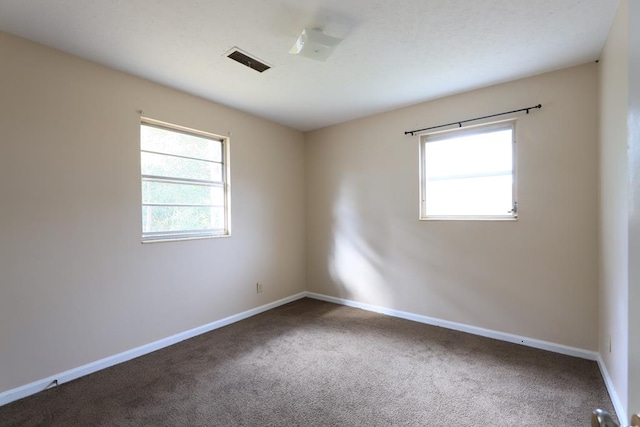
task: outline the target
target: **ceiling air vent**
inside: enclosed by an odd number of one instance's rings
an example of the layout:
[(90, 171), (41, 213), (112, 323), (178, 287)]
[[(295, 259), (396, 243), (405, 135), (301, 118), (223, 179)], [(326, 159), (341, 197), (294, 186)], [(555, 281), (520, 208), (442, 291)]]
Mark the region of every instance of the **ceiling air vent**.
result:
[(271, 68), (270, 66), (257, 59), (252, 57), (245, 53), (241, 51), (235, 46), (227, 55), (227, 57), (235, 61), (261, 73)]

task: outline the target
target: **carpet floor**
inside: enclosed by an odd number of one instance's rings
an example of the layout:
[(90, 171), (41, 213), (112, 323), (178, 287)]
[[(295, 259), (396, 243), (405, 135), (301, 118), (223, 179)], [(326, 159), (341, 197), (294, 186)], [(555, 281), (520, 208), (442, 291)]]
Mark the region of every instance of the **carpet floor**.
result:
[(589, 426), (591, 412), (598, 407), (615, 413), (596, 362), (589, 361), (310, 299), (303, 299), (242, 321), (0, 407), (0, 426), (381, 426), (504, 427), (549, 426), (566, 427)]

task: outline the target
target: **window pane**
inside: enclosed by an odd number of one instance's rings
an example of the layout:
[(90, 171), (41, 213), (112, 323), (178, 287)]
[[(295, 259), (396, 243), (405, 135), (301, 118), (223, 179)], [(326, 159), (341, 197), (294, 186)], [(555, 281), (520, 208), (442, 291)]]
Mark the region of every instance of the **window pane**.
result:
[(224, 229), (225, 227), (225, 221), (224, 208), (222, 207), (211, 208), (212, 228), (215, 229)]
[(512, 192), (512, 175), (449, 180), (427, 181), (425, 190), (426, 202), (426, 214), (430, 216), (450, 215), (467, 216), (479, 215), (492, 216), (507, 216), (513, 207)]
[(197, 237), (204, 237), (228, 235), (228, 208), (227, 199), (228, 183), (226, 182), (227, 166), (223, 161), (227, 143), (225, 139), (200, 135), (195, 131), (191, 134), (169, 125), (141, 123), (141, 173), (143, 241), (166, 240)]
[(425, 171), (427, 178), (442, 177), (459, 177), (473, 175), (480, 175), (498, 171), (503, 172), (512, 172), (512, 129), (504, 129), (493, 132), (485, 132), (453, 138), (444, 139), (430, 142), (428, 138), (424, 146)]
[(222, 142), (203, 137), (196, 136), (174, 131), (165, 130), (157, 127), (142, 124), (141, 129), (141, 150), (158, 152), (222, 162)]
[(190, 184), (168, 183), (143, 181), (142, 188), (143, 204), (153, 203), (174, 204), (196, 204), (224, 206), (224, 191), (222, 187), (216, 186), (188, 185)]
[(156, 232), (169, 232), (195, 230), (224, 230), (224, 207), (218, 207), (211, 208), (205, 207), (158, 206), (157, 206), (143, 206), (143, 233)]
[(218, 163), (213, 163), (205, 161), (187, 159), (152, 153), (141, 152), (141, 166), (143, 175), (148, 175), (191, 179), (200, 180), (222, 182), (222, 165)]

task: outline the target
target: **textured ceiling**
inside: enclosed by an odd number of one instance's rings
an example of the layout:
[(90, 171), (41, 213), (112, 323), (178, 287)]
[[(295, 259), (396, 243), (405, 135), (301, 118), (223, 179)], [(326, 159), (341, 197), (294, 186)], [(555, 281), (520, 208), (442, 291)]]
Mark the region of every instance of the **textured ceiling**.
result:
[[(444, 96), (540, 73), (596, 60), (603, 46), (619, 0), (0, 0), (0, 30), (32, 40), (94, 61), (139, 76), (305, 131)], [(304, 27), (323, 28), (326, 34), (345, 39), (325, 63), (289, 54), (289, 50)], [(235, 45), (274, 67), (261, 74), (227, 58), (223, 55)]]

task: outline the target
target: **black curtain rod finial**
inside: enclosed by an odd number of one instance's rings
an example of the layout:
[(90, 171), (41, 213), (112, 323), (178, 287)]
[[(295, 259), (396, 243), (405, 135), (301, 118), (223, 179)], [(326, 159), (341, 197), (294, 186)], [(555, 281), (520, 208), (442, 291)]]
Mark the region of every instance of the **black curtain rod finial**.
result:
[(533, 107), (527, 108), (526, 109), (526, 114), (529, 114), (530, 110), (536, 108), (534, 109), (538, 109), (542, 108), (542, 104), (539, 104)]

